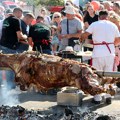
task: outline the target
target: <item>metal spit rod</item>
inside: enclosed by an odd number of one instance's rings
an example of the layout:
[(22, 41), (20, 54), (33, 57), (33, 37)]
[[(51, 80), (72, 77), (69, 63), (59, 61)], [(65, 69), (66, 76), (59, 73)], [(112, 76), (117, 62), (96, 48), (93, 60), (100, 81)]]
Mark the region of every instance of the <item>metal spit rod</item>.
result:
[(120, 77), (120, 72), (107, 72), (101, 71), (97, 71), (96, 73), (101, 76), (110, 77)]
[(13, 70), (11, 68), (7, 67), (0, 67), (0, 70)]
[[(120, 77), (120, 72), (108, 72), (100, 71), (96, 71), (97, 74), (101, 76), (108, 77)], [(0, 67), (0, 70), (13, 70), (11, 68), (5, 67)]]

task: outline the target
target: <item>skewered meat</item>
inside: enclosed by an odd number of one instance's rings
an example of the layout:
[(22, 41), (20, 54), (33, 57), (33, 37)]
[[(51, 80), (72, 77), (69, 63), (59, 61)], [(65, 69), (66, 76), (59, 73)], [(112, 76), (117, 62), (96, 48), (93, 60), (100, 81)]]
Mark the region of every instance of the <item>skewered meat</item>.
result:
[(61, 87), (68, 86), (76, 86), (83, 91), (88, 94), (95, 95), (99, 93), (106, 93), (114, 94), (114, 93), (111, 86), (110, 89), (106, 89), (101, 85), (102, 79), (102, 77), (100, 77), (96, 74), (96, 70), (92, 67), (88, 65), (77, 61), (66, 59), (62, 59), (61, 57), (50, 55), (42, 54), (42, 55), (37, 52), (23, 52), (25, 53), (15, 54), (0, 54), (0, 67), (8, 67), (12, 69), (15, 73), (15, 82), (19, 85), (22, 90), (29, 88), (31, 84), (35, 85), (38, 91), (39, 90), (43, 90), (47, 91), (48, 89)]

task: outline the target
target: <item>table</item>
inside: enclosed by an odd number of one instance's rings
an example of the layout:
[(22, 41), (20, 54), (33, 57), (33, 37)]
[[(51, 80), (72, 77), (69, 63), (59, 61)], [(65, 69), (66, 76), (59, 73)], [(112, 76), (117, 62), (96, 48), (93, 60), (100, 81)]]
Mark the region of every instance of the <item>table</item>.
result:
[(64, 51), (59, 53), (58, 52), (58, 56), (59, 56), (63, 58), (75, 59), (75, 60), (79, 59), (80, 61), (81, 62), (91, 59), (92, 53), (93, 52), (89, 51), (83, 52), (84, 51), (74, 52)]

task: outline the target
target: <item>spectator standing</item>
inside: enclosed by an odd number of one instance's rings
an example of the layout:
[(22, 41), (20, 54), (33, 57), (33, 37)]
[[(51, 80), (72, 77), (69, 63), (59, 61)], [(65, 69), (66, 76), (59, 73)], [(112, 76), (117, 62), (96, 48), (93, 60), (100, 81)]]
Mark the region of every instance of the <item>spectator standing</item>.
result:
[(4, 7), (0, 5), (0, 20), (4, 20), (5, 18), (5, 13), (4, 15), (5, 11), (5, 8)]
[(120, 17), (120, 3), (119, 2), (115, 2), (114, 4), (113, 2), (113, 11), (119, 15)]
[(51, 26), (52, 38), (52, 42), (51, 40), (52, 48), (52, 52), (55, 56), (56, 54), (59, 43), (59, 41), (57, 31), (57, 27), (54, 25)]
[(62, 17), (63, 19), (66, 15), (65, 11), (64, 13), (66, 7), (69, 6), (73, 6), (74, 7), (75, 15), (75, 16), (81, 20), (82, 22), (83, 20), (83, 14), (81, 10), (80, 11), (79, 7), (74, 4), (71, 0), (67, 0), (64, 7), (63, 7), (61, 11)]
[(53, 25), (57, 26), (59, 32), (59, 30), (62, 19), (61, 13), (57, 12), (55, 12), (52, 17), (52, 20), (51, 25)]
[(70, 0), (66, 0), (65, 4), (61, 11), (62, 16), (65, 17), (66, 15), (67, 14), (63, 11), (65, 11), (65, 7), (69, 6), (73, 6), (73, 2)]
[(110, 2), (112, 1), (104, 1), (103, 4), (105, 9), (109, 11), (112, 11), (112, 7), (113, 3)]
[[(95, 12), (94, 7), (90, 4), (91, 5), (87, 5), (86, 12), (84, 15), (83, 22), (84, 20), (84, 29), (86, 30), (89, 26), (91, 24), (96, 21), (98, 21), (98, 16)], [(88, 39), (85, 40), (85, 43), (90, 44), (92, 44), (92, 35), (88, 36)], [(84, 51), (90, 50), (90, 51), (94, 50), (92, 48), (88, 48), (84, 47)], [(89, 64), (91, 64), (91, 60), (90, 59)]]
[[(115, 50), (114, 41), (117, 44), (120, 40), (120, 36), (119, 31), (116, 25), (106, 19), (108, 19), (108, 12), (106, 11), (100, 11), (99, 14), (99, 21), (95, 22), (90, 25), (86, 31), (86, 32), (81, 35), (81, 39), (83, 40), (86, 39), (91, 33), (93, 36), (93, 44), (94, 46), (92, 58), (93, 58), (93, 66), (98, 70), (104, 71), (107, 72), (112, 72), (113, 70), (115, 54)], [(96, 104), (100, 104), (102, 97), (99, 95), (95, 95), (93, 101)], [(108, 104), (111, 104), (111, 96), (110, 94), (106, 94), (105, 96), (107, 105)], [(107, 88), (108, 86), (106, 85), (105, 87)]]
[(44, 8), (41, 8), (40, 12), (40, 16), (43, 16), (44, 18), (44, 22), (46, 25), (50, 25), (51, 23), (51, 19), (47, 12), (48, 11)]
[[(117, 28), (118, 27), (120, 33), (120, 16), (114, 12), (113, 12), (109, 14), (109, 20), (115, 24), (116, 24)], [(116, 68), (116, 72), (117, 70), (120, 71), (120, 42), (119, 44), (115, 44), (116, 58), (116, 63), (114, 67)], [(115, 85), (118, 85), (116, 86), (120, 88), (120, 82), (119, 82)]]
[(103, 4), (100, 4), (100, 6), (98, 12), (105, 9)]
[(83, 25), (81, 21), (76, 17), (75, 16), (76, 14), (73, 6), (67, 6), (65, 10), (66, 16), (67, 17), (63, 19), (61, 23), (61, 34), (59, 36), (60, 41), (61, 39), (61, 44), (59, 50), (64, 50), (66, 46), (69, 46), (67, 45), (74, 47), (75, 43), (74, 42), (75, 39), (79, 39), (79, 33), (80, 35), (83, 29)]
[(112, 23), (113, 22), (118, 28), (120, 32), (120, 17), (116, 12), (112, 11), (110, 11), (109, 14), (108, 21), (109, 19)]
[[(57, 38), (59, 34), (60, 34), (61, 30), (61, 25), (62, 17), (61, 13), (57, 12), (55, 12), (52, 17), (52, 21), (51, 25), (55, 25), (57, 28), (57, 32), (56, 30), (57, 34)], [(60, 46), (61, 42), (60, 40), (59, 43), (57, 46)]]
[(94, 21), (98, 21), (98, 15), (95, 14), (95, 11), (93, 6), (92, 5), (88, 5), (87, 7), (87, 11), (84, 16), (84, 21), (85, 29), (87, 29), (91, 23), (96, 22)]

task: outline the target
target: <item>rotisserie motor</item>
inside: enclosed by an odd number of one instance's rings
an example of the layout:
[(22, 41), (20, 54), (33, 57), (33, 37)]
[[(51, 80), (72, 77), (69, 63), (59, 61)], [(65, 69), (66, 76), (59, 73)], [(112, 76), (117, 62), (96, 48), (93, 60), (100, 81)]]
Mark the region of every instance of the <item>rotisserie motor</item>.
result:
[[(88, 94), (95, 95), (99, 93), (107, 93), (114, 94), (114, 93), (111, 86), (110, 85), (109, 89), (105, 89), (101, 83), (103, 83), (103, 78), (98, 76), (96, 73), (96, 70), (92, 67), (88, 65), (77, 61), (66, 59), (56, 56), (43, 54), (42, 55), (37, 52), (23, 52), (25, 53), (17, 54), (0, 54), (0, 67), (8, 67), (12, 69), (15, 73), (15, 82), (19, 85), (20, 85), (21, 90), (23, 90), (28, 89), (31, 85), (31, 84), (35, 86), (36, 87), (38, 91), (44, 90), (46, 91), (52, 88), (58, 88), (66, 86), (75, 86), (82, 90), (84, 92)], [(110, 80), (113, 82), (117, 81), (117, 79), (112, 80), (114, 81)]]

